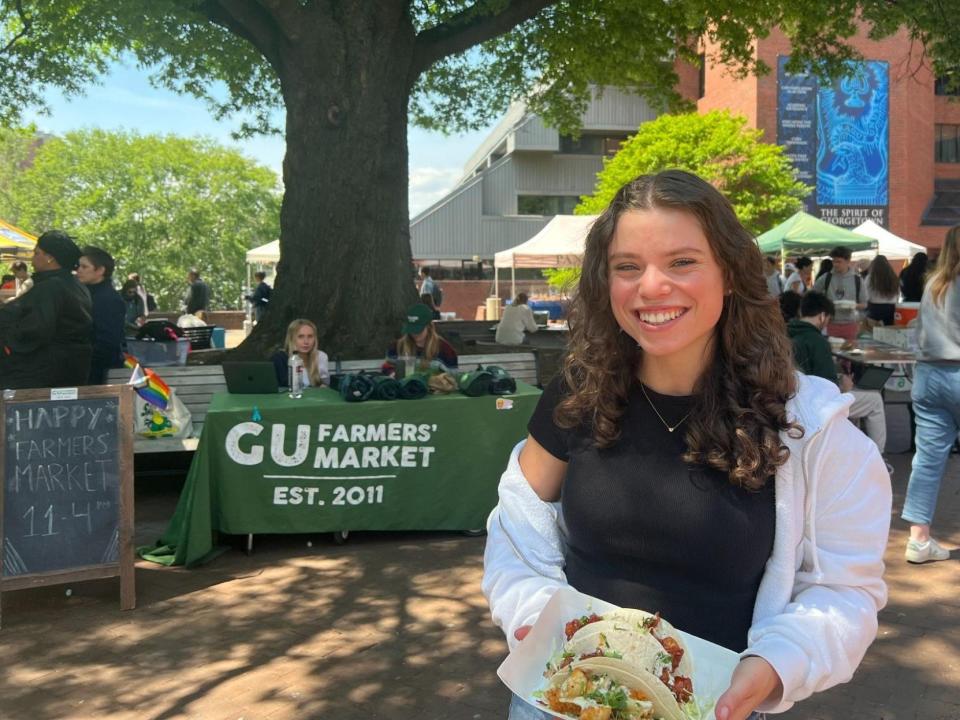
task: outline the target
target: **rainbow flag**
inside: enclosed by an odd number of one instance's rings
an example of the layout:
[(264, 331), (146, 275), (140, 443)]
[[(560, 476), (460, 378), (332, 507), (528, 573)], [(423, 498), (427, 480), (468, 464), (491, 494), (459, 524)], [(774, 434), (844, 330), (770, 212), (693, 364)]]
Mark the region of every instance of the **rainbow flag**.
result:
[(161, 409), (167, 408), (171, 395), (170, 387), (151, 369), (143, 369), (137, 359), (129, 354), (125, 354), (124, 366), (134, 371), (128, 383), (144, 401)]

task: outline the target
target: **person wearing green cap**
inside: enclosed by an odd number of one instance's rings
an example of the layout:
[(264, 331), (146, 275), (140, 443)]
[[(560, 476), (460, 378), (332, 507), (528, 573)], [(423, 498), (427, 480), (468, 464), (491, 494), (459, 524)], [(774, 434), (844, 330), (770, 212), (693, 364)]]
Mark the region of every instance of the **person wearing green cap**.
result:
[(42, 234), (36, 244), (32, 258), (34, 286), (30, 291), (0, 307), (0, 387), (12, 389), (29, 388), (68, 387), (86, 384), (91, 363), (92, 301), (89, 293), (73, 274), (82, 253), (70, 236), (54, 229)]
[(425, 304), (418, 303), (407, 309), (401, 337), (391, 344), (387, 352), (387, 361), (384, 365), (384, 371), (391, 375), (395, 370), (399, 357), (409, 356), (418, 358), (420, 367), (437, 361), (446, 369), (456, 369), (458, 365), (458, 356), (453, 347), (437, 332), (433, 323), (433, 310)]

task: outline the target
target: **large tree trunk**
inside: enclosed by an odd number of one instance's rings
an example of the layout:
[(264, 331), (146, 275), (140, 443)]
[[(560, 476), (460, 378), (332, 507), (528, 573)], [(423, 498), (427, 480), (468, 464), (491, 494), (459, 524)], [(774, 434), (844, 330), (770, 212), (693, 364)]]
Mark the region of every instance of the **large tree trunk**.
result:
[[(409, 236), (408, 195), (407, 106), (411, 83), (409, 59), (412, 55), (414, 34), (406, 19), (388, 10), (394, 3), (364, 4), (365, 24), (349, 19), (350, 37), (346, 38), (329, 25), (303, 29), (303, 42), (284, 49), (282, 66), (279, 70), (286, 108), (286, 154), (283, 167), (285, 192), (281, 213), (281, 255), (275, 287), (265, 316), (239, 350), (239, 355), (262, 356), (281, 345), (290, 320), (305, 317), (318, 324), (319, 346), (332, 357), (379, 357), (399, 331), (405, 309), (416, 300)], [(366, 29), (366, 37), (358, 37), (359, 30)]]

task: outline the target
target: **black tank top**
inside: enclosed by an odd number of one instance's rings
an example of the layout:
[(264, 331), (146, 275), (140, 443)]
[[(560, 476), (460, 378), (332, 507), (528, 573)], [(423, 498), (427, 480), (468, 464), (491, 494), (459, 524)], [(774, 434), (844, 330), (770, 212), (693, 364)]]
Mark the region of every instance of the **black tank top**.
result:
[[(758, 587), (773, 546), (775, 523), (773, 478), (759, 491), (748, 491), (732, 485), (725, 474), (712, 469), (688, 465), (681, 459), (686, 447), (683, 425), (670, 434), (635, 382), (620, 422), (621, 438), (612, 448), (596, 449), (588, 427), (566, 431), (553, 424), (553, 410), (563, 391), (556, 379), (546, 389), (528, 425), (529, 432), (550, 454), (568, 463), (561, 501), (568, 537), (565, 571), (571, 585), (581, 591), (625, 607), (657, 611), (675, 627), (738, 652), (745, 649)], [(693, 398), (662, 395), (646, 390), (665, 422), (674, 425), (689, 411)]]

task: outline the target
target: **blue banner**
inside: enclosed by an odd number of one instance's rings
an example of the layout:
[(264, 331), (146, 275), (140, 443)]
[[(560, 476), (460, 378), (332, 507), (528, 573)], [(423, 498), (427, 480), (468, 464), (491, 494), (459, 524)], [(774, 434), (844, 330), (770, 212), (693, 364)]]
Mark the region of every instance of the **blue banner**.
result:
[(887, 226), (889, 166), (889, 80), (888, 63), (880, 61), (850, 62), (850, 73), (822, 87), (812, 75), (787, 73), (785, 67), (787, 57), (780, 56), (778, 62), (778, 143), (784, 146), (802, 181), (815, 186), (815, 190), (806, 200), (806, 212), (834, 224), (853, 228), (868, 219)]

